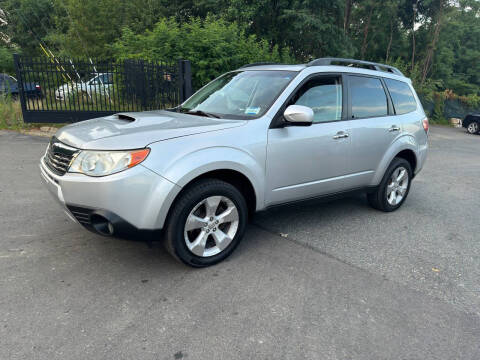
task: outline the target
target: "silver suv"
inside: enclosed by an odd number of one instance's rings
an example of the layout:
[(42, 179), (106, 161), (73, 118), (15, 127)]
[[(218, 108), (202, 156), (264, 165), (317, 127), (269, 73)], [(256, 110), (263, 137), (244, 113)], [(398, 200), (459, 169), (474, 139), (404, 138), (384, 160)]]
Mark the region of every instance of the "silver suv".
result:
[(49, 189), (64, 208), (68, 216), (88, 229), (104, 235), (141, 234), (158, 234), (157, 230), (162, 229), (166, 247), (173, 256), (189, 265), (199, 267), (211, 265), (224, 259), (234, 251), (244, 234), (249, 215), (276, 205), (360, 189), (366, 190), (370, 204), (377, 209), (388, 212), (398, 209), (406, 199), (413, 178), (423, 167), (427, 150), (428, 121), (410, 81), (396, 67), (348, 59), (323, 58), (301, 65), (283, 65), (253, 64), (225, 74), (206, 85), (178, 107), (168, 110), (132, 113), (122, 113), (65, 126), (52, 138), (40, 165), (41, 173)]

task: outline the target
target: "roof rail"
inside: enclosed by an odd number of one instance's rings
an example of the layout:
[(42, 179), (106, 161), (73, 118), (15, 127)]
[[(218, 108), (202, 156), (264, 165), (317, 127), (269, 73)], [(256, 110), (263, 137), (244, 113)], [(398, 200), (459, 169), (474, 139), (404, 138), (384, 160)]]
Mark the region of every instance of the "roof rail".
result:
[(341, 58), (337, 58), (328, 57), (316, 59), (308, 63), (307, 66), (316, 66), (337, 65), (334, 63), (341, 63), (341, 66), (361, 65), (372, 70), (388, 72), (392, 73), (397, 75), (404, 76), (400, 70), (395, 67), (389, 65), (372, 62), (360, 60)]
[(256, 66), (267, 65), (280, 65), (279, 63), (269, 62), (255, 62), (257, 63), (252, 63), (241, 66), (240, 68), (252, 67)]

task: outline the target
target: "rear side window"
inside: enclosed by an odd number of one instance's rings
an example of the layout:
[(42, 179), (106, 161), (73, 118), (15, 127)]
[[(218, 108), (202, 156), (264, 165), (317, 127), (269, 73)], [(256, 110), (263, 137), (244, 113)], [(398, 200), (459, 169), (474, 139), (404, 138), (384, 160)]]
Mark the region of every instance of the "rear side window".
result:
[(414, 96), (408, 84), (401, 81), (390, 79), (384, 79), (392, 99), (395, 111), (397, 115), (408, 113), (417, 110), (417, 104)]
[(350, 76), (350, 86), (352, 110), (352, 118), (360, 118), (384, 116), (388, 115), (388, 109), (387, 98), (382, 84), (380, 79), (360, 76)]

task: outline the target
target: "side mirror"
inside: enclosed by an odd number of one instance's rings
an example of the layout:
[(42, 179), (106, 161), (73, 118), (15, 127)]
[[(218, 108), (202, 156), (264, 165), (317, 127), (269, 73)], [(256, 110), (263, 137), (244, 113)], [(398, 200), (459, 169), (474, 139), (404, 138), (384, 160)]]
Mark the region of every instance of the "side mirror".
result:
[(314, 113), (312, 109), (308, 107), (300, 105), (291, 105), (286, 108), (283, 115), (286, 121), (287, 121), (293, 125), (303, 126), (307, 126), (311, 125), (314, 117)]

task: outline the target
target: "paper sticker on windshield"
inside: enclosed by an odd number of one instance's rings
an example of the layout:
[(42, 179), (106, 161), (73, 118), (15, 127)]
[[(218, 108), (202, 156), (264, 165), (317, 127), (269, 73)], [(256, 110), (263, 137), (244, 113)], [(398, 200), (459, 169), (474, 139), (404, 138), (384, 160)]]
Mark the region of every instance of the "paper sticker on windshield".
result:
[(260, 111), (260, 107), (250, 107), (245, 110), (245, 114), (250, 115), (255, 115), (259, 113)]

